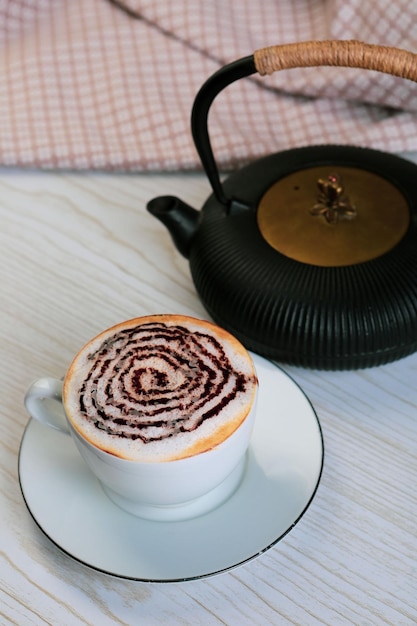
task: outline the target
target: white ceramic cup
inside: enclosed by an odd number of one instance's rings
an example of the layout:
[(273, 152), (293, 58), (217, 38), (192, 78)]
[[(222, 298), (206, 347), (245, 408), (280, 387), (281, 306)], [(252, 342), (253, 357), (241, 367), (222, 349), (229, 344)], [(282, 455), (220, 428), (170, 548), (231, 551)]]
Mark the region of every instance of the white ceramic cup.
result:
[(75, 429), (66, 415), (62, 400), (63, 381), (52, 378), (41, 378), (30, 385), (25, 396), (25, 405), (29, 415), (46, 425), (71, 436), (79, 452), (90, 469), (100, 482), (105, 492), (113, 502), (134, 515), (149, 519), (164, 521), (173, 521), (187, 519), (203, 514), (215, 508), (229, 498), (239, 485), (246, 467), (246, 453), (249, 445), (256, 412), (256, 394), (248, 415), (234, 432), (212, 449), (182, 459), (156, 462), (143, 462), (124, 459), (102, 450), (89, 442)]

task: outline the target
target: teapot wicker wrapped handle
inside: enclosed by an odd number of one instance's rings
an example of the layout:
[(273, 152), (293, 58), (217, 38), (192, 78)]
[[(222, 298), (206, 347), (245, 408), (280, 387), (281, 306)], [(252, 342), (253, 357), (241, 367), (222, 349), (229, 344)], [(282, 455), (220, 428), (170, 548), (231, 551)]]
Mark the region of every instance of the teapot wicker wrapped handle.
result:
[(228, 207), (232, 201), (225, 196), (212, 150), (207, 126), (209, 109), (214, 99), (225, 87), (239, 79), (257, 73), (263, 76), (281, 70), (299, 67), (333, 66), (359, 68), (378, 71), (411, 80), (417, 83), (417, 54), (401, 49), (348, 40), (338, 41), (315, 41), (271, 46), (255, 51), (253, 55), (238, 60), (220, 69), (205, 82), (198, 93), (194, 102), (191, 121), (193, 139), (202, 163), (218, 201)]
[(349, 67), (373, 70), (412, 80), (417, 82), (417, 55), (411, 52), (395, 48), (348, 40), (349, 41), (315, 41), (266, 47), (257, 51), (253, 54), (256, 71), (261, 75), (269, 74), (280, 70), (298, 67), (329, 66)]

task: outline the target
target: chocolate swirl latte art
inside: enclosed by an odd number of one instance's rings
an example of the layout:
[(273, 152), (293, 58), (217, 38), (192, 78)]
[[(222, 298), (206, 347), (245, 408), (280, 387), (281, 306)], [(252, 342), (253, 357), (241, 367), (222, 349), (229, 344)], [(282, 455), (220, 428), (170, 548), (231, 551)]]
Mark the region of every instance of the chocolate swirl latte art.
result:
[(157, 461), (184, 458), (210, 449), (228, 437), (242, 423), (253, 405), (257, 386), (257, 378), (251, 358), (244, 347), (229, 333), (209, 322), (179, 315), (160, 315), (134, 319), (111, 328), (92, 340), (75, 358), (67, 374), (64, 384), (64, 402), (70, 422), (80, 434), (98, 448), (130, 460)]

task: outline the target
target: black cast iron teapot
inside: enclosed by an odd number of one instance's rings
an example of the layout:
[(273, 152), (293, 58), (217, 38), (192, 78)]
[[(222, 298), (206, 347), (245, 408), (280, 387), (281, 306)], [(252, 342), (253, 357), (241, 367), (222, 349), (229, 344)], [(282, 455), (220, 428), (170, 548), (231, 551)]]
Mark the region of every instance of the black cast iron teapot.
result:
[(358, 67), (380, 71), (417, 81), (417, 56), (410, 52), (352, 41), (328, 41), (294, 44), (265, 48), (220, 69), (202, 87), (195, 100), (192, 113), (193, 138), (213, 190), (200, 212), (171, 196), (158, 197), (149, 202), (147, 209), (167, 226), (179, 251), (188, 258), (194, 283), (204, 305), (213, 319), (234, 334), (250, 349), (264, 356), (288, 363), (320, 369), (352, 369), (380, 365), (417, 351), (417, 167), (404, 159), (375, 150), (344, 146), (314, 146), (280, 152), (256, 161), (221, 182), (209, 139), (207, 121), (209, 109), (216, 95), (233, 81), (257, 72), (262, 75), (292, 67), (327, 65)]

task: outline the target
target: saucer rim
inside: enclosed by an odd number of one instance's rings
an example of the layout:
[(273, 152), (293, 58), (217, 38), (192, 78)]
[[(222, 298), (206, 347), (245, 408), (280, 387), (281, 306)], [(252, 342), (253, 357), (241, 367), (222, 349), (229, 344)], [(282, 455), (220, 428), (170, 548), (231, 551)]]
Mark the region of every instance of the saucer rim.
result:
[[(315, 484), (307, 501), (299, 514), (285, 530), (279, 534), (276, 538), (261, 549), (236, 562), (216, 570), (188, 576), (164, 578), (137, 576), (112, 572), (111, 568), (106, 569), (88, 562), (73, 554), (56, 540), (51, 537), (38, 520), (29, 505), (22, 483), (21, 461), (23, 445), (32, 422), (36, 422), (35, 418), (30, 417), (26, 425), (20, 442), (18, 454), (18, 477), (20, 490), (26, 507), (33, 521), (42, 534), (63, 554), (67, 556), (73, 561), (91, 570), (114, 578), (136, 582), (165, 584), (170, 583), (189, 582), (209, 578), (235, 569), (257, 558), (271, 549), (286, 537), (295, 527), (305, 515), (316, 495), (323, 473), (325, 457), (325, 447), (322, 427), (316, 411), (311, 401), (298, 382), (277, 363), (251, 352), (252, 358), (261, 360), (273, 366), (297, 388), (309, 405), (311, 412), (311, 417), (315, 419), (318, 430), (321, 460)], [(168, 526), (179, 522), (171, 521), (155, 522)], [(244, 476), (237, 490), (240, 489), (245, 480)], [(109, 500), (109, 506), (117, 506), (117, 505)], [(251, 452), (251, 444), (248, 451)], [(211, 513), (207, 512), (203, 517)]]

